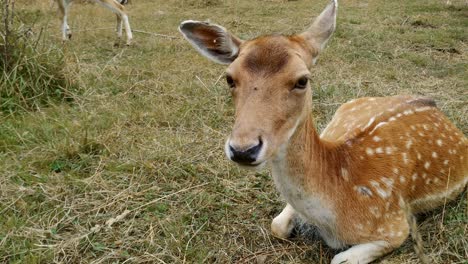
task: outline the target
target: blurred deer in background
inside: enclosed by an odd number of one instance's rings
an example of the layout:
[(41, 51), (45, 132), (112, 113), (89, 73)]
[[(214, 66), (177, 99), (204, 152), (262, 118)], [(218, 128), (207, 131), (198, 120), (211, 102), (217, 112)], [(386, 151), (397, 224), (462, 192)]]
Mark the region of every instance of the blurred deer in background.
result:
[[(133, 37), (131, 29), (129, 22), (128, 16), (125, 11), (124, 5), (127, 4), (128, 0), (123, 0), (119, 2), (116, 0), (92, 0), (95, 2), (109, 9), (116, 14), (117, 20), (117, 34), (120, 41), (122, 34), (122, 26), (124, 26), (127, 38), (126, 44), (130, 45)], [(70, 39), (72, 35), (71, 31), (67, 22), (69, 8), (73, 0), (56, 0), (59, 6), (59, 9), (62, 16), (62, 37), (63, 41)]]
[(226, 80), (233, 97), (236, 111), (234, 127), (225, 145), (225, 151), (229, 159), (242, 166), (256, 168), (268, 163), (277, 188), (287, 202), (286, 208), (271, 222), (272, 233), (279, 238), (288, 238), (293, 228), (294, 218), (298, 217), (310, 224), (315, 225), (323, 239), (330, 247), (338, 249), (350, 247), (333, 258), (332, 263), (368, 263), (390, 252), (401, 245), (409, 235), (408, 208), (415, 213), (427, 211), (443, 204), (448, 199), (453, 199), (464, 189), (468, 182), (467, 139), (436, 106), (433, 100), (419, 97), (405, 96), (362, 98), (350, 101), (339, 108), (329, 124), (320, 136), (315, 129), (311, 108), (312, 104), (311, 75), (312, 66), (335, 30), (337, 6), (336, 0), (330, 3), (305, 32), (291, 36), (269, 35), (243, 41), (220, 26), (206, 22), (184, 21), (180, 26), (181, 33), (201, 54), (218, 63), (229, 65), (226, 71)]

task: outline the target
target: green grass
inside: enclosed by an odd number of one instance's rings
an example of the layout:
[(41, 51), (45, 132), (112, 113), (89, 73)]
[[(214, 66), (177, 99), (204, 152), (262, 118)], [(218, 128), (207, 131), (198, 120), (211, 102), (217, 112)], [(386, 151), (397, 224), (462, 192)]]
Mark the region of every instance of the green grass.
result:
[(45, 28), (45, 26), (40, 27), (40, 33), (35, 36), (32, 33), (31, 28), (40, 17), (37, 11), (21, 10), (16, 14), (13, 6), (14, 2), (7, 0), (2, 1), (2, 21), (0, 27), (1, 40), (0, 41), (0, 70), (1, 74), (0, 79), (0, 111), (7, 113), (12, 113), (23, 110), (27, 111), (36, 109), (52, 102), (71, 101), (74, 95), (78, 91), (67, 79), (63, 71), (67, 68), (65, 64), (63, 54), (60, 48), (54, 45), (45, 44), (42, 32)]
[[(29, 2), (23, 0), (16, 3), (19, 16), (25, 13), (36, 37), (43, 27), (43, 44), (63, 56), (64, 77), (79, 89), (71, 102), (55, 101), (35, 105), (34, 111), (0, 112), (0, 262), (15, 263), (123, 263), (201, 263), (256, 263), (328, 263), (335, 253), (320, 242), (308, 243), (301, 237), (288, 242), (273, 238), (269, 231), (270, 221), (284, 206), (267, 171), (257, 172), (241, 170), (226, 160), (223, 153), (223, 144), (232, 124), (234, 112), (229, 93), (222, 78), (224, 67), (213, 64), (196, 53), (177, 33), (177, 25), (184, 19), (210, 20), (224, 26), (244, 39), (275, 32), (289, 34), (304, 29), (326, 4), (312, 1), (246, 1), (191, 1), (134, 1), (128, 8), (133, 29), (178, 37), (174, 39), (136, 33), (134, 46), (113, 49), (115, 16), (104, 9), (94, 5), (77, 3), (72, 7), (69, 22), (74, 33), (72, 41), (62, 46), (57, 12), (48, 0)], [(468, 134), (467, 7), (464, 1), (454, 1), (451, 7), (443, 1), (364, 1), (351, 0), (340, 3), (337, 32), (313, 71), (314, 113), (319, 129), (323, 128), (339, 105), (355, 97), (403, 94), (414, 94), (434, 97), (439, 106), (464, 133)], [(466, 194), (457, 201), (418, 219), (426, 253), (436, 263), (465, 263), (468, 256), (468, 233)], [(401, 248), (382, 259), (380, 263), (419, 263), (409, 238)], [(118, 219), (110, 226), (105, 222)]]

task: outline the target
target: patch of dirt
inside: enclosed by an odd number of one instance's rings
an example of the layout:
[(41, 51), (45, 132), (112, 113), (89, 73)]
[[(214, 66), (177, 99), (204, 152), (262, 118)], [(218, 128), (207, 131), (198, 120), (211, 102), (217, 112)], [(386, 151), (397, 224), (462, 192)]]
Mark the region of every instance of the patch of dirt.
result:
[(433, 25), (426, 21), (417, 20), (412, 22), (411, 23), (410, 25), (417, 28), (437, 28), (437, 27)]

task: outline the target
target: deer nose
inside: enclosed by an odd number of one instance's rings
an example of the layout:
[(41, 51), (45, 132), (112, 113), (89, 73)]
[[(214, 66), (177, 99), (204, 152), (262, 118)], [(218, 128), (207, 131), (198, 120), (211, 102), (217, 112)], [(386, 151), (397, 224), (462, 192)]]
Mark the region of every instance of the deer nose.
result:
[(263, 143), (261, 139), (259, 139), (258, 143), (255, 145), (247, 147), (248, 148), (244, 147), (243, 148), (229, 144), (230, 159), (235, 162), (245, 165), (254, 165), (253, 163), (256, 161), (261, 150), (263, 145)]

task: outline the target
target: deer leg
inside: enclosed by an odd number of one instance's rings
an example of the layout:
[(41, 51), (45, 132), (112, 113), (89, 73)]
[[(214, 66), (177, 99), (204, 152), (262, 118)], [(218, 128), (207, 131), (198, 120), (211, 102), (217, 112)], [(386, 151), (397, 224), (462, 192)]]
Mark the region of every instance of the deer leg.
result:
[(123, 14), (122, 17), (124, 24), (127, 37), (127, 45), (130, 45), (133, 38), (132, 32), (131, 29), (128, 18), (129, 17), (125, 14)]
[(61, 22), (62, 36), (62, 40), (65, 41), (71, 38), (71, 32), (69, 26), (67, 22), (68, 11), (69, 3), (65, 0), (58, 0), (59, 10), (61, 14)]
[[(397, 220), (389, 221), (386, 226), (382, 227), (386, 231), (382, 235), (383, 240), (355, 245), (348, 249), (334, 256), (330, 264), (364, 264), (369, 263), (390, 252), (399, 247), (405, 241), (409, 234), (409, 225), (406, 218), (402, 217)], [(399, 228), (392, 228), (397, 227)]]
[(369, 263), (378, 258), (393, 250), (394, 248), (390, 246), (389, 242), (383, 241), (376, 241), (368, 243), (356, 245), (352, 247), (345, 251), (338, 254), (332, 259), (331, 264), (364, 264)]
[(122, 28), (123, 22), (120, 16), (118, 15), (116, 15), (117, 19), (117, 33), (119, 40), (122, 36)]
[(290, 235), (294, 227), (294, 217), (296, 216), (296, 212), (290, 204), (287, 204), (286, 206), (279, 215), (274, 218), (271, 224), (271, 229), (273, 236), (283, 239), (287, 239)]
[[(109, 9), (117, 15), (117, 23), (119, 24), (123, 23), (125, 30), (127, 38), (127, 45), (130, 45), (133, 38), (133, 37), (132, 33), (127, 14), (125, 12), (124, 6), (119, 3), (114, 1), (115, 0), (99, 0), (101, 1), (97, 1)], [(119, 30), (119, 25), (117, 27)], [(116, 32), (119, 34), (119, 31)], [(121, 29), (121, 24), (120, 27)]]
[(117, 13), (116, 15), (117, 21), (116, 33), (117, 31), (117, 39), (115, 43), (114, 42), (114, 47), (119, 47), (121, 42), (122, 34), (122, 30), (123, 22), (121, 16), (120, 17)]

